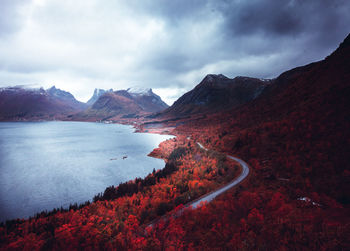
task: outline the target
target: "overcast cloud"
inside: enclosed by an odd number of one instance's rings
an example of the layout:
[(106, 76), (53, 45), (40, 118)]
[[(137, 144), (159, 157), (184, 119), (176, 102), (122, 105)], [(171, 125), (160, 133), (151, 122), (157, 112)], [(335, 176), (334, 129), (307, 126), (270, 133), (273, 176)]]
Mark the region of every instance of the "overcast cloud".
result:
[(19, 85), (35, 85), (47, 88), (54, 85), (59, 88), (69, 91), (80, 100), (87, 101), (95, 88), (125, 89), (131, 86), (139, 86), (150, 87), (169, 104), (185, 92), (193, 88), (207, 73), (222, 73), (229, 77), (240, 75), (264, 78), (272, 78), (291, 68), (322, 59), (335, 49), (350, 31), (350, 1), (346, 0), (206, 0), (130, 0), (126, 1), (94, 0), (31, 0), (0, 0), (0, 86)]

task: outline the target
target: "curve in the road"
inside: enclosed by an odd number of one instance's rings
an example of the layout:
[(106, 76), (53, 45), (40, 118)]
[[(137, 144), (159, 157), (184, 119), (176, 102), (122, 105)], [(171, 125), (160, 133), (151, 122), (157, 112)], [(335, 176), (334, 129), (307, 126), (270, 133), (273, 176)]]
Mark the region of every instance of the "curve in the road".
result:
[[(249, 167), (247, 163), (240, 159), (232, 156), (231, 155), (227, 155), (228, 158), (233, 160), (237, 162), (241, 165), (242, 169), (242, 171), (240, 175), (235, 179), (229, 183), (222, 187), (216, 190), (205, 195), (198, 199), (187, 204), (186, 207), (188, 207), (197, 208), (200, 204), (202, 202), (209, 202), (219, 195), (230, 189), (238, 184), (242, 181), (248, 176), (249, 172)], [(197, 145), (201, 148), (206, 151), (208, 151), (208, 149), (204, 147), (201, 143), (197, 142)]]
[[(234, 157), (230, 155), (226, 155), (228, 158), (233, 160), (237, 162), (241, 165), (242, 169), (241, 173), (238, 177), (222, 187), (207, 194), (197, 199), (186, 204), (183, 209), (182, 209), (174, 214), (173, 216), (177, 217), (180, 216), (185, 209), (190, 207), (193, 209), (200, 207), (201, 203), (204, 202), (209, 202), (211, 201), (218, 196), (223, 193), (237, 185), (241, 182), (248, 176), (249, 172), (249, 168), (248, 164), (244, 161), (236, 157)], [(169, 216), (165, 215), (159, 219), (157, 219), (151, 222), (146, 226), (151, 227), (152, 227), (158, 222), (163, 219), (165, 219)], [(206, 151), (208, 151), (208, 149), (204, 147), (201, 143), (197, 142), (197, 145), (202, 149)]]

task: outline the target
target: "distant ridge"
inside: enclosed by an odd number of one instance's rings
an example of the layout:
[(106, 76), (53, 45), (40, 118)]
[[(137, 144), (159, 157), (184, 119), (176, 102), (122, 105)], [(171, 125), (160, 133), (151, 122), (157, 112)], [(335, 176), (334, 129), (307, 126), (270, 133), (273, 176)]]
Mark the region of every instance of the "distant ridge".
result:
[(45, 120), (60, 119), (64, 118), (69, 114), (75, 113), (86, 109), (87, 105), (81, 102), (77, 101), (71, 93), (58, 89), (54, 86), (46, 90), (42, 88), (27, 88), (20, 86), (0, 88), (0, 121)]
[(240, 76), (233, 79), (231, 79), (221, 74), (208, 74), (194, 89), (186, 93), (182, 96), (170, 107), (161, 113), (154, 115), (154, 117), (177, 116), (183, 116), (202, 113), (209, 113), (217, 111), (220, 111), (238, 106), (256, 98), (263, 90), (267, 86), (272, 82), (272, 80), (266, 79), (260, 79)]
[[(89, 100), (91, 105), (90, 108), (85, 111), (70, 117), (74, 120), (87, 120), (92, 121), (96, 120), (121, 119), (137, 118), (146, 114), (162, 111), (169, 106), (157, 95), (149, 88), (132, 87), (125, 90), (112, 91), (112, 89), (108, 90), (109, 91), (95, 89), (93, 97)], [(97, 100), (93, 102), (94, 98)]]

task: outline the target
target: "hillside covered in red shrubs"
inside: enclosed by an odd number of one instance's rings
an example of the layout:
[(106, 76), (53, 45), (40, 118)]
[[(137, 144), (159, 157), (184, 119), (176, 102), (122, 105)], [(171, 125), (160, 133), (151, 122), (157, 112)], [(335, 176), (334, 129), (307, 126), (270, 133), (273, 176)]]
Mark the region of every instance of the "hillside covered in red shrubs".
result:
[(7, 249), (35, 250), (40, 249), (52, 249), (56, 250), (86, 248), (110, 248), (115, 247), (133, 249), (135, 244), (144, 239), (142, 230), (152, 221), (164, 215), (175, 208), (181, 208), (187, 203), (217, 188), (233, 179), (239, 172), (239, 166), (233, 161), (226, 159), (225, 155), (212, 151), (204, 151), (192, 140), (180, 135), (179, 137), (163, 142), (160, 148), (152, 155), (165, 158), (167, 162), (164, 169), (154, 171), (143, 179), (139, 178), (132, 181), (109, 187), (102, 193), (98, 194), (93, 198), (93, 202), (80, 205), (71, 205), (69, 209), (56, 209), (50, 212), (43, 212), (28, 220), (7, 221), (5, 225), (0, 227), (0, 239), (2, 248)]
[[(222, 247), (241, 250), (291, 250), (349, 250), (348, 234), (350, 229), (350, 212), (349, 208), (350, 178), (349, 162), (350, 142), (350, 38), (349, 35), (335, 52), (322, 61), (294, 69), (281, 74), (257, 99), (238, 108), (195, 120), (177, 128), (180, 133), (190, 133), (200, 141), (205, 142), (208, 147), (239, 156), (250, 164), (253, 170), (253, 176), (241, 192), (232, 191), (206, 207), (192, 212), (173, 223), (183, 227), (185, 236), (197, 236), (190, 240), (194, 247), (207, 247), (211, 249)], [(205, 218), (205, 223), (198, 225), (200, 221), (196, 220), (196, 224), (187, 224), (187, 219), (198, 219)], [(161, 230), (155, 235), (160, 236)]]
[[(168, 159), (165, 169), (153, 173), (143, 179), (139, 179), (106, 189), (104, 193), (95, 196), (94, 202), (80, 206), (74, 206), (69, 210), (58, 210), (48, 213), (43, 213), (29, 220), (8, 222), (0, 228), (0, 249), (36, 250), (43, 249), (64, 250), (89, 249), (144, 250), (345, 250), (349, 250), (350, 212), (349, 208), (350, 174), (349, 166), (350, 136), (350, 36), (348, 36), (335, 52), (322, 61), (288, 71), (282, 74), (263, 90), (260, 96), (249, 102), (233, 109), (175, 122), (181, 125), (175, 129), (176, 139), (165, 142), (152, 154)], [(241, 185), (196, 210), (188, 209), (174, 217), (165, 217), (151, 227), (148, 223), (167, 213), (182, 209), (182, 205), (228, 182), (238, 175), (239, 169), (236, 163), (227, 159), (223, 153), (238, 156), (250, 164), (252, 174)], [(212, 151), (206, 152), (197, 147), (196, 142), (200, 142)]]

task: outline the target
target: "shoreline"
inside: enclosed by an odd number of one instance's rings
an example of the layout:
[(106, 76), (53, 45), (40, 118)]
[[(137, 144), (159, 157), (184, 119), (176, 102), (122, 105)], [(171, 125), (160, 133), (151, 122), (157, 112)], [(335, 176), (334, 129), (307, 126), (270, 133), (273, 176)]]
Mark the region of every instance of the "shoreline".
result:
[[(131, 126), (135, 130), (131, 133), (147, 133), (174, 136), (159, 143), (151, 152), (146, 155), (150, 157), (163, 160), (165, 165), (168, 163), (169, 147), (170, 143), (170, 152), (175, 149), (177, 144), (182, 140), (190, 141), (192, 137), (187, 137), (183, 135), (177, 133), (176, 134), (173, 127), (171, 132), (168, 131), (169, 127), (164, 127), (150, 128), (153, 130), (146, 130), (143, 128), (141, 123), (121, 123), (115, 122), (111, 123), (104, 123), (107, 124), (114, 124)], [(200, 197), (186, 203), (187, 207), (192, 204), (210, 195), (223, 188), (228, 186), (242, 175), (242, 165), (237, 161), (232, 159), (231, 156), (227, 155), (228, 158), (238, 163), (241, 169), (238, 175), (232, 180), (225, 184), (223, 184), (219, 187), (207, 193), (200, 196)], [(40, 214), (46, 211), (49, 213), (55, 210), (57, 208), (54, 208), (50, 211), (45, 210), (41, 212), (37, 212), (34, 216), (30, 216), (27, 218), (7, 220), (4, 220), (3, 223), (7, 221), (16, 221), (18, 220), (23, 221), (30, 220), (35, 217), (36, 214)], [(84, 121), (63, 121), (15, 121), (18, 122), (79, 122), (100, 123), (102, 122)], [(80, 210), (80, 206), (85, 204), (89, 201), (90, 203), (94, 203), (94, 199), (90, 199), (87, 201), (79, 205)], [(209, 151), (199, 143), (194, 141), (199, 147), (206, 151)], [(180, 135), (184, 137), (183, 139), (179, 139)], [(146, 176), (152, 173), (150, 171)], [(161, 170), (165, 167), (158, 169)], [(132, 181), (132, 179), (127, 181)], [(162, 219), (162, 217), (159, 219), (158, 220)], [(67, 208), (63, 208), (66, 210)]]
[[(169, 135), (171, 138), (163, 140), (148, 153), (145, 153), (145, 157), (150, 157), (156, 159), (163, 160), (162, 167), (155, 171), (164, 169), (165, 165), (168, 159), (160, 154), (155, 154), (155, 149), (160, 149), (160, 145), (168, 140), (174, 139), (178, 136), (174, 135), (171, 135), (163, 133), (162, 134), (149, 132), (137, 131), (135, 124), (131, 123), (106, 123), (95, 121), (88, 121), (66, 120), (43, 120), (39, 121), (35, 120), (25, 121), (20, 121), (0, 121), (0, 123), (31, 123), (54, 122), (64, 122), (87, 123), (96, 123), (107, 124), (111, 125), (112, 124), (128, 126), (131, 130), (130, 133), (149, 133), (163, 135)], [(67, 207), (62, 205), (58, 207), (54, 207), (50, 209), (46, 209), (37, 211), (32, 214), (25, 217), (21, 217), (6, 219), (0, 221), (0, 225), (5, 224), (8, 220), (9, 222), (16, 221), (20, 221), (20, 222), (24, 221), (31, 220), (44, 212), (49, 213), (61, 208), (68, 211), (71, 204), (72, 205), (77, 204), (78, 206), (86, 204), (87, 202), (94, 203), (93, 196), (84, 202), (79, 203), (75, 201), (71, 203)], [(128, 182), (133, 180), (138, 177), (136, 176), (132, 179), (127, 180), (123, 182)], [(153, 172), (151, 171), (143, 176), (146, 177)], [(102, 192), (100, 191), (96, 191), (94, 196)], [(103, 194), (103, 191), (109, 186), (105, 186), (102, 191)], [(120, 184), (114, 184), (116, 187)]]

